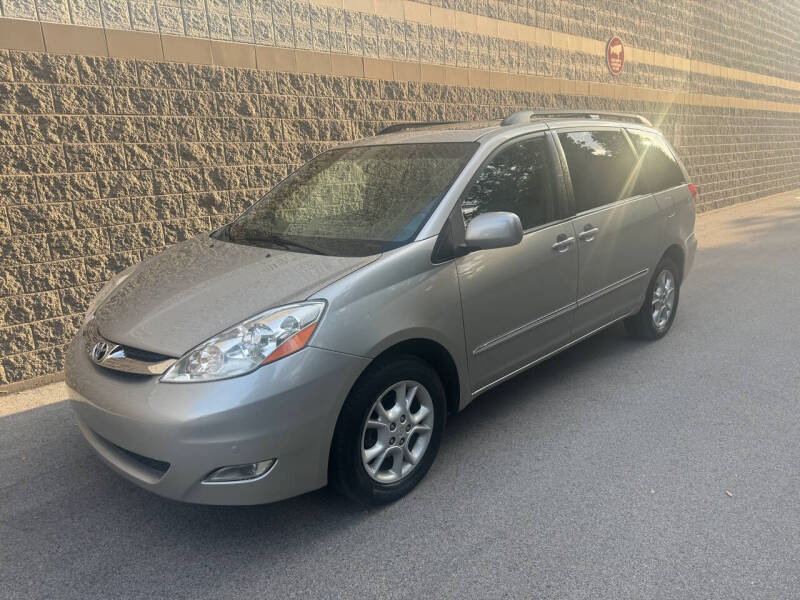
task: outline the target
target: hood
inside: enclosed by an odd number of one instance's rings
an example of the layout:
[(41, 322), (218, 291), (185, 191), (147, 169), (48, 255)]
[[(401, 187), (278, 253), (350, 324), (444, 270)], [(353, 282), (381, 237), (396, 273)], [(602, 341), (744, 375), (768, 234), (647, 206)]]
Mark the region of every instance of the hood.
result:
[(290, 252), (224, 242), (203, 235), (171, 247), (160, 254), (147, 259), (96, 309), (95, 317), (99, 331), (103, 337), (119, 344), (177, 357), (221, 331), (262, 311), (284, 304), (304, 300), (318, 290), (377, 258), (373, 256), (363, 257), (338, 257)]

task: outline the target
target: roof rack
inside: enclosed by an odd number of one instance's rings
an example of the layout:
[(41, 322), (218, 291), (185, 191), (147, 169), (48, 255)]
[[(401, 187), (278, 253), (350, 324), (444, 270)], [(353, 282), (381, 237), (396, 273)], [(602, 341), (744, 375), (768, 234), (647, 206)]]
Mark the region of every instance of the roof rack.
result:
[(627, 120), (635, 122), (651, 127), (651, 122), (643, 116), (630, 113), (599, 111), (546, 110), (524, 110), (512, 114), (508, 116), (500, 124), (504, 126), (511, 125), (525, 124), (535, 120), (549, 118), (566, 118), (570, 117), (579, 118), (598, 119), (605, 118), (615, 120)]
[(379, 131), (377, 135), (381, 135), (398, 132), (404, 130), (452, 124), (458, 121), (439, 121), (437, 122), (415, 122), (399, 123), (386, 127)]

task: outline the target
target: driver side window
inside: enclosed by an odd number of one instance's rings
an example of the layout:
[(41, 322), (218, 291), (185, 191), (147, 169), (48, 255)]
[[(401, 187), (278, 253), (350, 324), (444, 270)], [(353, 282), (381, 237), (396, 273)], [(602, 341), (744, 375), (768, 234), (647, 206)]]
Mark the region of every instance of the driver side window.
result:
[(538, 136), (508, 145), (492, 158), (484, 167), (462, 201), (462, 211), (466, 225), (477, 215), (488, 212), (505, 211), (517, 214), (521, 220), (523, 231), (559, 219), (558, 205), (550, 162), (546, 136)]

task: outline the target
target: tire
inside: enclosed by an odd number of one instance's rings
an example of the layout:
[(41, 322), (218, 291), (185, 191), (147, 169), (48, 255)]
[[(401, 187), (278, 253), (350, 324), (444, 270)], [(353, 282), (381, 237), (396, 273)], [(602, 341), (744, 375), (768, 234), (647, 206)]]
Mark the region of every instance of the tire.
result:
[[(447, 404), (443, 385), (436, 371), (426, 362), (414, 356), (401, 356), (374, 364), (359, 378), (346, 399), (337, 421), (332, 443), (329, 465), (329, 480), (336, 489), (354, 501), (369, 506), (376, 506), (394, 502), (410, 492), (425, 475), (433, 462), (441, 442), (446, 416)], [(402, 389), (410, 400), (410, 408), (404, 410), (398, 399)], [(384, 412), (378, 414), (377, 405), (380, 399)], [(415, 465), (411, 462), (415, 452), (420, 452)], [(376, 457), (370, 462), (365, 462), (373, 453)], [(427, 407), (432, 413), (426, 412), (422, 407)], [(425, 432), (425, 426), (430, 428), (429, 434)]]
[[(678, 309), (681, 279), (679, 268), (672, 259), (665, 257), (660, 261), (648, 286), (643, 306), (638, 313), (626, 319), (625, 324), (627, 331), (635, 338), (647, 340), (657, 340), (667, 334), (671, 327)], [(672, 306), (666, 319), (659, 319), (659, 324), (653, 314), (658, 305), (659, 290), (664, 289), (662, 276), (665, 272), (673, 283), (673, 297)]]

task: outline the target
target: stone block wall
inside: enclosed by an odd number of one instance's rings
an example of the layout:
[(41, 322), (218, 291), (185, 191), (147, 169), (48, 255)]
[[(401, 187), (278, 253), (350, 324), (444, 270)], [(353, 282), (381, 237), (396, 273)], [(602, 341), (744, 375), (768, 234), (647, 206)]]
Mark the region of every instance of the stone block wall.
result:
[[(374, 2), (263, 3), (247, 2), (248, 14), (235, 12), (234, 3), (199, 3), (198, 15), (171, 2), (96, 3), (99, 21), (84, 21), (74, 1), (2, 0), (3, 17), (24, 17), (29, 21), (0, 19), (0, 88), (0, 385), (16, 384), (59, 373), (66, 343), (76, 332), (89, 299), (112, 274), (172, 244), (223, 225), (305, 160), (338, 143), (370, 135), (392, 122), (488, 119), (530, 107), (621, 110), (643, 114), (659, 125), (676, 146), (701, 194), (700, 211), (800, 187), (800, 75), (796, 70), (800, 47), (784, 35), (800, 15), (791, 2), (739, 3), (734, 7), (688, 1), (579, 3), (554, 1)], [(632, 50), (623, 74), (615, 79), (604, 66), (603, 40), (612, 32), (621, 34)], [(216, 34), (213, 6), (227, 6), (227, 24)], [(127, 6), (126, 18), (109, 17), (109, 4)], [(84, 39), (68, 42), (78, 25), (106, 26), (76, 30)], [(93, 39), (104, 40), (93, 52), (82, 50)], [(155, 11), (157, 20), (136, 20)]]

